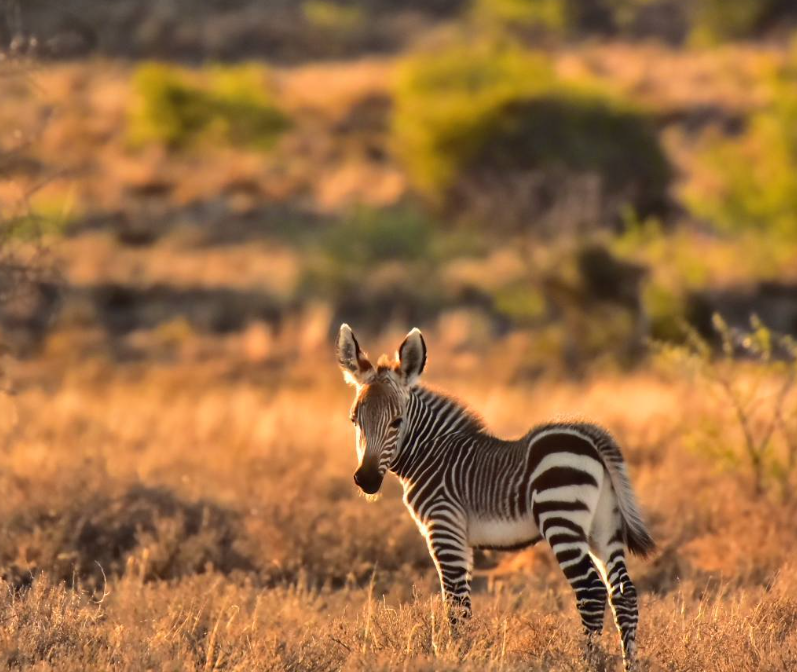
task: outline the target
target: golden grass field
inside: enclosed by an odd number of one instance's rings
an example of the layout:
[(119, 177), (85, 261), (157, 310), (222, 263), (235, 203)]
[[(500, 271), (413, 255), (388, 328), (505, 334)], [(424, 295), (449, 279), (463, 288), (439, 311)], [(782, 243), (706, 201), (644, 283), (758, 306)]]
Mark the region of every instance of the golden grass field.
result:
[[(451, 637), (439, 602), (435, 572), (422, 539), (401, 503), (399, 485), (389, 477), (380, 500), (371, 504), (358, 496), (351, 477), (356, 460), (347, 412), (350, 399), (329, 352), (318, 350), (281, 375), (231, 359), (204, 365), (112, 367), (100, 361), (55, 373), (55, 367), (16, 366), (15, 422), (8, 402), (0, 478), (2, 509), (0, 540), (4, 576), (0, 649), (4, 666), (17, 669), (232, 670), (378, 669), (445, 670), (582, 670), (580, 627), (570, 590), (546, 548), (482, 557), (476, 579), (475, 617), (459, 637)], [(752, 499), (748, 485), (684, 448), (683, 438), (705, 410), (701, 392), (652, 372), (624, 375), (608, 374), (576, 383), (542, 381), (530, 387), (506, 384), (473, 367), (464, 375), (435, 353), (435, 338), (431, 336), (429, 381), (455, 391), (481, 411), (497, 433), (515, 436), (533, 423), (554, 417), (584, 417), (606, 424), (622, 441), (636, 488), (661, 550), (650, 562), (632, 561), (631, 572), (641, 592), (640, 652), (644, 670), (790, 670), (797, 664), (797, 616), (794, 507)], [(610, 626), (601, 641), (607, 670), (619, 666), (618, 643)]]

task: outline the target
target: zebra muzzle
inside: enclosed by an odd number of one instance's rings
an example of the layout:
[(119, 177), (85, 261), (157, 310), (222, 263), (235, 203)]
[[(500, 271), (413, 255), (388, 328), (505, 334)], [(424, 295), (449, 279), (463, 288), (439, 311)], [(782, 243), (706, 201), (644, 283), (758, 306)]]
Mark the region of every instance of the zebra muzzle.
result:
[(354, 474), (354, 482), (363, 492), (370, 495), (376, 493), (380, 488), (382, 483), (383, 477), (377, 469), (367, 469), (361, 466)]

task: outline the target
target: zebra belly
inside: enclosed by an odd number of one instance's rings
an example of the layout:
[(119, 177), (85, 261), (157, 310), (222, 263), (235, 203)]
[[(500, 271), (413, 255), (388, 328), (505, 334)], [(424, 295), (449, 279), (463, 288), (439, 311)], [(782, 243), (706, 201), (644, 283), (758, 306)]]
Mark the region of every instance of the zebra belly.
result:
[(534, 544), (540, 539), (539, 531), (532, 517), (529, 516), (512, 520), (500, 518), (470, 518), (468, 526), (468, 542), (470, 546), (475, 547), (502, 549), (515, 549)]

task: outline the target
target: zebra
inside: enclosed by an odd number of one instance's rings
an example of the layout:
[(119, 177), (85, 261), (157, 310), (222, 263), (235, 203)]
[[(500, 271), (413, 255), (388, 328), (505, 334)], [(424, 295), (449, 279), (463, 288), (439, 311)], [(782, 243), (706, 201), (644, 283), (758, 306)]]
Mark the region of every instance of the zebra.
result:
[(549, 423), (534, 428), (519, 440), (502, 440), (489, 433), (481, 419), (452, 397), (418, 383), (427, 361), (427, 347), (417, 327), (406, 336), (393, 359), (383, 355), (374, 367), (347, 324), (341, 325), (336, 342), (336, 357), (346, 381), (357, 388), (350, 418), (355, 427), (358, 467), (354, 474), (355, 484), (367, 495), (376, 495), (388, 470), (396, 475), (404, 488), (404, 502), (425, 540), (439, 576), (443, 599), (453, 626), (471, 616), (471, 583), (474, 549), (518, 550), (546, 539), (574, 593), (585, 633), (588, 657), (595, 651), (595, 640), (602, 630), (607, 597), (621, 640), (624, 669), (633, 669), (638, 618), (637, 592), (626, 569), (625, 549), (643, 558), (655, 551), (655, 544), (642, 519), (619, 446), (605, 429), (586, 423)]

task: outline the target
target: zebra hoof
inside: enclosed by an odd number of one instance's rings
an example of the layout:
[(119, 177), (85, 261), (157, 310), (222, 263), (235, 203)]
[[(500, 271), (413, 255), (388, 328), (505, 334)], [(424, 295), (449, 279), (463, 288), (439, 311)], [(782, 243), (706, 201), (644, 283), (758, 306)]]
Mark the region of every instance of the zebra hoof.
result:
[(449, 613), (449, 623), (452, 633), (455, 634), (465, 626), (472, 616), (471, 610), (467, 610), (460, 606), (455, 606), (450, 608)]
[(598, 637), (594, 636), (589, 636), (586, 641), (584, 651), (584, 659), (587, 670), (603, 670), (607, 669), (607, 662), (606, 655), (598, 643)]

